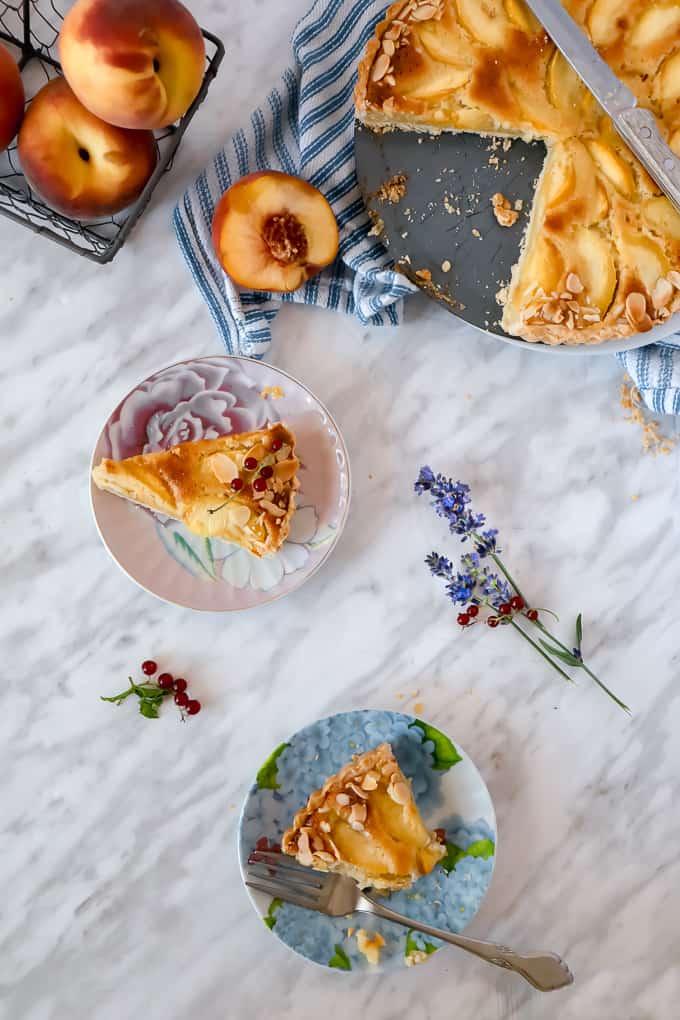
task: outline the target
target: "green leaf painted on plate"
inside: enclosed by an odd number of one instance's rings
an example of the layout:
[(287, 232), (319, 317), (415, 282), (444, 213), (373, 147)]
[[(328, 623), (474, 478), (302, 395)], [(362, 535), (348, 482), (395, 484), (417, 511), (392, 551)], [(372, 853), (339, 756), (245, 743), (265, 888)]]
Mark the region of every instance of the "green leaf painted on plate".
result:
[(349, 957), (339, 944), (335, 944), (335, 952), (328, 962), (328, 967), (340, 969), (347, 971), (351, 971), (351, 963)]
[(263, 918), (264, 922), (271, 931), (276, 923), (276, 912), (283, 904), (283, 900), (279, 898), (275, 898), (271, 901), (267, 915)]
[(492, 840), (487, 839), (483, 839), (472, 843), (466, 850), (456, 844), (451, 842), (446, 842), (447, 853), (439, 862), (441, 866), (448, 874), (455, 869), (459, 861), (466, 857), (475, 857), (487, 860), (495, 854), (495, 846)]
[(216, 577), (214, 557), (210, 538), (204, 538), (204, 543), (206, 554), (207, 561), (209, 565), (210, 571), (213, 577)]
[(432, 768), (439, 771), (446, 771), (462, 760), (454, 745), (446, 735), (423, 721), (419, 719), (410, 724), (410, 728), (418, 727), (422, 732), (424, 740), (432, 741), (434, 745)]
[(209, 579), (212, 581), (216, 581), (214, 570), (209, 569), (187, 541), (178, 532), (173, 532), (173, 539), (181, 558), (185, 559)]
[(277, 747), (267, 759), (258, 771), (256, 779), (259, 789), (265, 789), (278, 790), (280, 786), (277, 781), (278, 777), (278, 768), (277, 761), (280, 756), (288, 745), (288, 743), (283, 743)]
[(428, 956), (437, 951), (438, 947), (424, 940), (423, 936), (417, 933), (413, 929), (409, 929), (406, 936), (405, 951), (404, 955), (407, 956), (414, 952), (425, 952)]

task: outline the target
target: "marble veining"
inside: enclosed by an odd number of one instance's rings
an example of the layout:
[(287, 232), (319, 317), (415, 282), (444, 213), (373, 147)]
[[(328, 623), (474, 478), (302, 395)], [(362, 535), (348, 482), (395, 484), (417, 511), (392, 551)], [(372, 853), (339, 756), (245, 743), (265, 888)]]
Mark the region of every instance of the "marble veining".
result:
[[(374, 1020), (660, 1020), (677, 1016), (680, 997), (679, 657), (678, 455), (649, 459), (618, 405), (619, 366), (614, 358), (546, 359), (484, 338), (418, 297), (399, 330), (367, 331), (350, 319), (301, 307), (284, 307), (275, 325), (274, 362), (304, 381), (334, 413), (349, 445), (354, 481), (353, 506), (346, 532), (326, 567), (287, 600), (237, 617), (201, 615), (160, 603), (135, 587), (111, 562), (97, 536), (90, 513), (87, 471), (91, 450), (105, 417), (132, 385), (166, 363), (220, 351), (213, 327), (182, 263), (169, 222), (174, 199), (289, 61), (287, 38), (309, 0), (255, 0), (251, 5), (194, 0), (194, 11), (227, 43), (227, 58), (177, 157), (129, 244), (109, 267), (93, 266), (3, 219), (0, 223), (1, 430), (3, 477), (0, 489), (3, 683), (0, 697), (2, 900), (0, 911), (0, 1020), (238, 1020), (249, 1017), (308, 1020), (369, 1016)], [(571, 990), (543, 998), (516, 979), (448, 949), (408, 972), (352, 979), (305, 965), (271, 937), (241, 887), (235, 843), (238, 810), (259, 763), (291, 731), (334, 711), (368, 706), (412, 711), (420, 702), (423, 714), (460, 741), (481, 769), (495, 802), (500, 834), (493, 886), (469, 931), (528, 948), (553, 948), (563, 953), (577, 976)], [(507, 560), (537, 603), (560, 609), (565, 627), (583, 610), (586, 647), (599, 672), (635, 710), (630, 721), (591, 686), (566, 687), (506, 631), (458, 633), (452, 611), (421, 561), (430, 548), (455, 550), (440, 523), (410, 491), (424, 460), (471, 483), (477, 501), (500, 531)], [(205, 711), (183, 727), (170, 710), (156, 723), (100, 702), (149, 654), (190, 682)]]

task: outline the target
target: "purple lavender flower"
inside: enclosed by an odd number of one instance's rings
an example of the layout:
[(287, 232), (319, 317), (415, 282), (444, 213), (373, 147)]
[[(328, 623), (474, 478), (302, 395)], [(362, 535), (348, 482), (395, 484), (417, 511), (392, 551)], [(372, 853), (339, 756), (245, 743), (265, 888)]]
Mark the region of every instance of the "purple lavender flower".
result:
[(484, 515), (474, 513), (468, 509), (470, 501), (470, 487), (464, 483), (456, 482), (440, 474), (435, 475), (428, 466), (423, 466), (414, 487), (416, 494), (421, 495), (427, 492), (432, 496), (431, 503), (437, 515), (447, 520), (451, 532), (460, 536), (462, 541), (466, 541), (468, 537), (474, 537), (474, 533), (485, 524)]
[(480, 556), (486, 556), (494, 552), (499, 553), (501, 552), (496, 543), (496, 537), (498, 533), (497, 529), (489, 529), (474, 537), (475, 549)]
[(453, 578), (453, 565), (449, 559), (433, 551), (425, 558), (425, 562), (434, 576), (443, 578), (449, 580)]

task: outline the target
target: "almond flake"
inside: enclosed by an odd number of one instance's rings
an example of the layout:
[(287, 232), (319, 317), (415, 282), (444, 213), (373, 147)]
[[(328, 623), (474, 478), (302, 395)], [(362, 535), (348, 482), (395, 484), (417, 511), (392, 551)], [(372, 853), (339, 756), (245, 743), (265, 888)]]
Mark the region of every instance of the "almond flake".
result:
[(673, 287), (670, 281), (662, 277), (658, 279), (652, 293), (652, 303), (655, 309), (665, 308), (671, 300), (673, 293)]
[(396, 781), (388, 787), (388, 794), (394, 802), (402, 806), (408, 805), (410, 798), (410, 794), (409, 789), (405, 783), (400, 781)]
[(323, 820), (319, 824), (321, 831), (325, 833), (328, 833), (332, 830), (330, 825), (327, 821)]
[(395, 44), (393, 40), (389, 39), (383, 39), (382, 48), (383, 52), (387, 54), (390, 57), (394, 55), (395, 51)]
[(417, 21), (425, 21), (430, 19), (435, 16), (438, 12), (437, 6), (430, 3), (426, 3), (416, 8), (411, 15), (411, 19)]
[(362, 785), (363, 790), (369, 791), (377, 789), (378, 785), (378, 777), (376, 773), (371, 771), (366, 774), (361, 785)]
[(236, 464), (226, 453), (219, 452), (208, 457), (208, 462), (217, 479), (225, 484), (230, 484), (230, 482), (239, 476), (239, 470)]
[(647, 315), (646, 304), (646, 298), (642, 293), (634, 291), (628, 294), (625, 304), (626, 317), (632, 326), (639, 326), (644, 320)]
[(381, 52), (374, 64), (371, 75), (371, 80), (374, 82), (378, 82), (387, 74), (390, 63), (390, 57), (385, 53)]
[(671, 284), (672, 284), (674, 288), (680, 290), (680, 271), (672, 270), (668, 272), (666, 277)]
[(289, 459), (289, 460), (278, 462), (274, 467), (274, 478), (280, 481), (287, 481), (293, 478), (297, 470), (298, 464), (297, 460)]
[(572, 293), (570, 294), (579, 294), (583, 292), (584, 286), (581, 280), (577, 274), (571, 271), (567, 276), (565, 281), (566, 289)]
[(350, 801), (350, 797), (345, 793), (340, 793), (336, 795), (336, 803), (341, 806), (345, 806), (349, 805)]
[(279, 507), (269, 499), (264, 499), (260, 502), (260, 506), (276, 518), (285, 516), (286, 511)]

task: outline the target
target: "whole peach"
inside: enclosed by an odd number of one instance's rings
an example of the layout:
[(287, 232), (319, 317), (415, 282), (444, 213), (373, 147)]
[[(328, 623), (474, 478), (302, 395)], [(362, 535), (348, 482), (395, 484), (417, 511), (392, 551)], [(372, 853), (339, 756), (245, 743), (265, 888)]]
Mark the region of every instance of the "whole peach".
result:
[(64, 75), (81, 102), (97, 116), (117, 126), (135, 129), (158, 129), (175, 122), (186, 112), (200, 89), (205, 67), (205, 47), (201, 30), (190, 12), (177, 0), (78, 0), (66, 15), (59, 38), (59, 52)]
[(63, 78), (56, 78), (44, 86), (31, 101), (19, 133), (18, 148), (22, 168), (29, 183), (56, 211), (77, 219), (92, 219), (114, 214), (128, 206), (139, 196), (157, 164), (157, 152), (153, 133), (149, 131), (134, 131), (113, 126), (96, 117), (82, 105)]
[(22, 80), (17, 64), (7, 49), (0, 42), (0, 151), (7, 148), (17, 133), (23, 116), (25, 99)]

